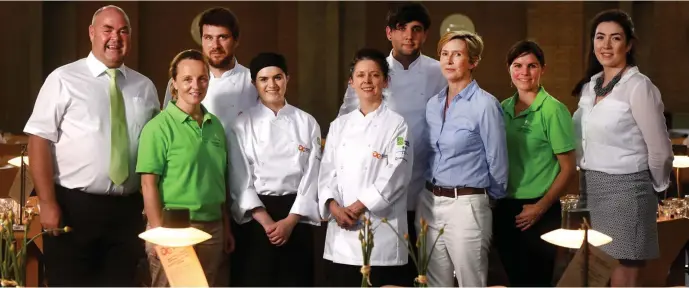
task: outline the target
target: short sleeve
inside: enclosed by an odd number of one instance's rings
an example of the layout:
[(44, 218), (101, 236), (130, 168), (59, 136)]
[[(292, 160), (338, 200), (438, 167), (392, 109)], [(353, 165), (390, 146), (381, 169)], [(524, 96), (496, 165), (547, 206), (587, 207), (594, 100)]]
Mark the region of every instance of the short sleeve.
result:
[(573, 134), (574, 128), (571, 115), (565, 105), (557, 101), (557, 104), (545, 114), (545, 123), (546, 137), (547, 137), (554, 154), (561, 154), (575, 149), (575, 142)]
[(136, 172), (139, 173), (162, 175), (166, 164), (166, 158), (168, 147), (168, 142), (161, 126), (156, 119), (158, 117), (163, 117), (160, 115), (145, 125), (140, 136), (138, 150)]
[(59, 134), (59, 127), (64, 115), (69, 102), (69, 95), (60, 78), (60, 72), (54, 70), (46, 79), (40, 90), (35, 103), (33, 111), (24, 129), (24, 133), (35, 135), (53, 142), (58, 142)]

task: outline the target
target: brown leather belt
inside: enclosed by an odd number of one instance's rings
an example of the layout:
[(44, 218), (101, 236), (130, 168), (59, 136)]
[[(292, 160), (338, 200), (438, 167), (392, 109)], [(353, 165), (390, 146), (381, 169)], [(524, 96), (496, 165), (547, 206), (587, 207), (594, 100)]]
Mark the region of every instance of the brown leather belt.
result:
[(481, 194), (485, 194), (485, 189), (481, 188), (466, 187), (460, 188), (446, 188), (434, 185), (430, 182), (426, 182), (425, 188), (436, 196), (441, 197), (446, 197), (455, 198), (455, 196), (460, 196)]

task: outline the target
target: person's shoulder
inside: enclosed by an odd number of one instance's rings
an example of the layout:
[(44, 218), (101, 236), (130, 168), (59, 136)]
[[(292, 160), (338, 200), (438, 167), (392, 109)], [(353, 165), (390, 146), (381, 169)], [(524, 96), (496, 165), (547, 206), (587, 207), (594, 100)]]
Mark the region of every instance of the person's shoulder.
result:
[(164, 109), (145, 124), (141, 133), (154, 133), (162, 130), (164, 127), (169, 126), (169, 122), (171, 121), (169, 113)]
[(637, 70), (636, 72), (629, 76), (627, 83), (632, 84), (628, 86), (641, 87), (648, 89), (649, 87), (652, 89), (657, 89), (656, 85), (654, 84), (650, 78), (646, 75)]
[(89, 73), (88, 67), (86, 63), (86, 57), (78, 60), (65, 64), (57, 68), (51, 72), (48, 76), (48, 78), (57, 79), (62, 79), (68, 76), (79, 74)]
[(477, 87), (476, 93), (472, 96), (477, 98), (475, 99), (480, 103), (487, 106), (495, 106), (493, 105), (501, 106), (501, 104), (499, 100), (491, 93), (487, 91), (480, 87)]
[(564, 116), (566, 113), (566, 116), (572, 116), (567, 106), (556, 98), (550, 95), (544, 100), (541, 106), (541, 111), (547, 116)]
[(127, 66), (124, 66), (124, 69), (126, 69), (127, 76), (127, 80), (133, 82), (138, 83), (155, 88), (155, 86), (153, 82), (148, 77), (137, 71)]
[(555, 110), (553, 111), (564, 109), (566, 110), (567, 108), (565, 104), (555, 97), (549, 94), (548, 93), (542, 104), (542, 107), (547, 109), (550, 110)]
[(386, 113), (385, 122), (389, 123), (394, 126), (407, 125), (406, 121), (402, 115), (394, 111), (388, 107), (387, 106), (386, 110), (382, 113)]
[(310, 124), (317, 124), (317, 120), (309, 113), (295, 106), (290, 105), (292, 108), (294, 112), (295, 117), (297, 117), (301, 119)]
[(427, 66), (432, 66), (438, 68), (436, 67), (440, 64), (438, 60), (435, 59), (424, 54), (421, 54), (420, 56), (423, 64), (424, 64)]
[(250, 69), (245, 66), (244, 66), (238, 62), (235, 65), (234, 69), (235, 69), (237, 74), (247, 78), (250, 82), (251, 78)]

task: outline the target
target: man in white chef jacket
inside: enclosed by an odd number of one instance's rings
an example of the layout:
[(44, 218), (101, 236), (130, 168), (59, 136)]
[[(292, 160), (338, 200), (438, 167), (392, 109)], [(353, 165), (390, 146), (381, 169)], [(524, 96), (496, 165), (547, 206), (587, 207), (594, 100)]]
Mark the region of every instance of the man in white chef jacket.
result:
[[(412, 243), (416, 243), (416, 236), (414, 224), (416, 203), (419, 194), (424, 188), (425, 180), (424, 175), (428, 162), (427, 155), (429, 150), (425, 144), (428, 139), (425, 116), (426, 102), (446, 86), (446, 82), (441, 73), (440, 65), (438, 61), (422, 54), (420, 50), (426, 39), (431, 23), (429, 14), (426, 8), (418, 3), (409, 3), (397, 7), (388, 12), (387, 19), (386, 35), (392, 46), (392, 50), (387, 58), (390, 69), (390, 79), (388, 88), (383, 92), (385, 102), (390, 109), (403, 116), (410, 130), (410, 136), (416, 145), (412, 146), (414, 158), (412, 177), (408, 189), (407, 214), (409, 235)], [(356, 94), (352, 88), (348, 87), (344, 97), (344, 101), (339, 111), (338, 117), (357, 109), (359, 102)], [(412, 261), (410, 259), (408, 263), (410, 286), (414, 285), (412, 281), (417, 273)]]

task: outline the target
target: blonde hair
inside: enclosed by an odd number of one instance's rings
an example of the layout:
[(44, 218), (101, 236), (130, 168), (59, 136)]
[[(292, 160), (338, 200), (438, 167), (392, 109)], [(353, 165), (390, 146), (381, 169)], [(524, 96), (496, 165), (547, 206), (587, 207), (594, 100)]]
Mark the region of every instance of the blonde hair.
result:
[(468, 52), (469, 53), (470, 63), (477, 64), (481, 60), (481, 56), (484, 48), (484, 44), (482, 38), (478, 34), (468, 31), (461, 30), (459, 31), (451, 31), (444, 34), (440, 39), (438, 43), (437, 50), (438, 57), (440, 55), (443, 47), (449, 42), (455, 39), (461, 39), (466, 43)]

